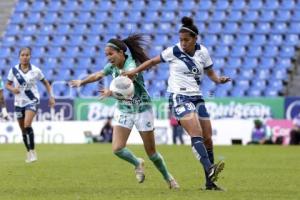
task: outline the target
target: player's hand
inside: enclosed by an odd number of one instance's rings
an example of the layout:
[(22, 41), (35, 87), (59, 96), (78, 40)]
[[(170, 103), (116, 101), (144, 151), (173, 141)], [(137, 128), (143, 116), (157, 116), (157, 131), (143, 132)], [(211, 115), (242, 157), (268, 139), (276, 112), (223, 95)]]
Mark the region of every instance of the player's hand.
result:
[(219, 78), (219, 83), (223, 84), (228, 82), (232, 80), (231, 79), (230, 77), (222, 76), (220, 77)]
[(104, 89), (106, 88), (102, 89), (99, 90), (100, 94), (100, 100), (101, 100), (107, 97), (112, 96), (112, 91), (108, 89)]
[(131, 71), (125, 71), (127, 72), (122, 72), (121, 74), (122, 76), (126, 76), (132, 80), (133, 80), (133, 79), (135, 76), (137, 74)]
[(15, 94), (19, 94), (20, 92), (20, 88), (18, 87), (16, 87), (12, 89), (12, 93)]
[(2, 109), (2, 118), (7, 121), (9, 118), (8, 113), (6, 107), (5, 107), (3, 108)]
[(55, 103), (55, 98), (54, 97), (50, 97), (49, 100), (49, 105), (52, 109), (54, 107)]
[(69, 81), (69, 86), (72, 87), (81, 87), (82, 83), (82, 81), (80, 80), (73, 80)]

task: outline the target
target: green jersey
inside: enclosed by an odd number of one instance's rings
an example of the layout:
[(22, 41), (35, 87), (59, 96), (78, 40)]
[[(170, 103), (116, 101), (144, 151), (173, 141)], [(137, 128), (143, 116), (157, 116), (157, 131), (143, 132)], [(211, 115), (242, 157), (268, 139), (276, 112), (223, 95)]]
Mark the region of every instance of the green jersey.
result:
[[(130, 100), (118, 100), (118, 109), (123, 112), (128, 113), (140, 113), (145, 111), (149, 109), (151, 109), (151, 99), (146, 89), (145, 90), (144, 80), (142, 74), (143, 73), (139, 73), (135, 79), (133, 80), (134, 88), (134, 97)], [(135, 68), (136, 68), (136, 64), (134, 60), (131, 56), (128, 56), (123, 67), (123, 69), (119, 69), (118, 67), (111, 64), (110, 63), (105, 66), (103, 72), (105, 76), (110, 75), (114, 78), (118, 76), (123, 72), (125, 71), (129, 71)]]
[(4, 88), (2, 78), (0, 75), (0, 90), (3, 90)]

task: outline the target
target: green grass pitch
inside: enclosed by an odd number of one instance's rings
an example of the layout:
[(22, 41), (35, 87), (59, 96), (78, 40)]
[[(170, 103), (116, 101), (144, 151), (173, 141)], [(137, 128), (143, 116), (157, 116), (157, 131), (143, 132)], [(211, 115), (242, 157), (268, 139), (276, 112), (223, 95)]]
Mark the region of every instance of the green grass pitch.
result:
[(137, 156), (142, 157), (146, 160), (146, 179), (144, 183), (138, 184), (135, 179), (133, 167), (127, 163), (119, 159), (111, 153), (111, 146), (107, 144), (73, 145), (36, 145), (39, 159), (37, 163), (25, 164), (24, 146), (20, 145), (0, 145), (0, 200), (33, 200), (37, 199), (46, 200), (87, 200), (116, 199), (125, 200), (129, 199), (146, 200), (168, 199), (189, 200), (193, 199), (214, 200), (220, 199), (225, 200), (285, 200), (300, 199), (300, 147), (268, 146), (215, 146), (215, 159), (225, 159), (226, 165), (218, 182), (222, 186), (226, 188), (227, 192), (205, 191), (200, 190), (204, 183), (203, 169), (194, 157), (189, 146), (166, 146), (162, 145), (157, 147), (166, 160), (169, 169), (182, 187), (179, 191), (169, 190), (164, 180), (146, 156), (142, 146), (138, 145), (128, 146)]

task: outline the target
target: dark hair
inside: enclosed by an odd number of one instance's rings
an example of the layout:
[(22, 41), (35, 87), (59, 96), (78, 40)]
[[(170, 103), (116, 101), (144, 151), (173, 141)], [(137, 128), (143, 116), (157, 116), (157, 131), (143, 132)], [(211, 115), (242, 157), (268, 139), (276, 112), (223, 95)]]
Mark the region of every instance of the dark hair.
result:
[(193, 36), (197, 36), (199, 33), (198, 28), (195, 26), (192, 18), (188, 17), (187, 18), (186, 16), (181, 19), (182, 25), (182, 26), (179, 31), (180, 33), (184, 32), (188, 32), (189, 33)]
[(28, 49), (30, 54), (30, 56), (32, 51), (30, 47), (22, 47), (19, 51), (19, 57), (21, 53), (24, 49), (25, 50)]
[(117, 50), (123, 50), (125, 53), (128, 47), (133, 58), (135, 60), (141, 63), (142, 63), (150, 59), (146, 53), (143, 47), (147, 46), (147, 42), (143, 34), (135, 34), (131, 35), (125, 39), (121, 40), (117, 39), (111, 39), (107, 42), (116, 46), (117, 48), (113, 47), (115, 46), (109, 46)]

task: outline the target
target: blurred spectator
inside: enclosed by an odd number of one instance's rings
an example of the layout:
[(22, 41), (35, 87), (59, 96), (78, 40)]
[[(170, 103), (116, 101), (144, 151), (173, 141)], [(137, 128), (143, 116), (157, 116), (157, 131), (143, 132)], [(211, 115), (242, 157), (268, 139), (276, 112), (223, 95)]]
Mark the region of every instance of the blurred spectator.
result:
[(105, 124), (101, 130), (100, 135), (100, 137), (96, 138), (94, 138), (94, 142), (98, 142), (111, 143), (112, 141), (113, 128), (111, 122), (111, 118), (108, 118)]
[(173, 140), (173, 144), (177, 144), (177, 139), (179, 139), (180, 143), (183, 144), (184, 144), (183, 137), (183, 129), (179, 124), (175, 117), (171, 116), (170, 119), (170, 124), (172, 128)]
[(253, 139), (247, 144), (273, 144), (272, 139), (271, 141), (270, 133), (269, 135), (266, 127), (261, 120), (257, 119), (255, 120), (254, 121), (254, 127), (252, 131), (251, 139)]
[(290, 145), (296, 145), (300, 144), (300, 114), (299, 112), (298, 116), (296, 116), (293, 120), (293, 127), (290, 133)]

